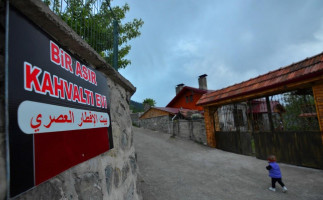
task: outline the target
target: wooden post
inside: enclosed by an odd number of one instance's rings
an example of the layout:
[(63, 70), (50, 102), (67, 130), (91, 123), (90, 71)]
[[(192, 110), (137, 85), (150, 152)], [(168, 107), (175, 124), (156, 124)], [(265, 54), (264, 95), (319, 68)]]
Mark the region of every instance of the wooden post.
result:
[(249, 108), (249, 111), (248, 122), (251, 126), (251, 143), (252, 147), (251, 145), (252, 152), (255, 156), (256, 154), (256, 150), (257, 150), (256, 146), (255, 135), (256, 134), (255, 131), (255, 122), (253, 114), (252, 100), (248, 100), (247, 104)]
[(271, 132), (274, 132), (274, 127), (272, 117), (271, 105), (269, 99), (268, 95), (267, 97), (266, 95), (266, 99), (267, 109), (268, 115), (270, 127)]
[(249, 109), (249, 110), (248, 124), (250, 124), (251, 128), (252, 136), (254, 132), (254, 121), (253, 114), (252, 105), (250, 100), (248, 100), (248, 104), (247, 102)]
[(209, 111), (212, 109), (209, 107), (204, 107), (205, 126), (206, 131), (207, 145), (211, 147), (216, 147), (216, 143), (214, 127), (213, 113)]
[(233, 111), (234, 120), (234, 124), (236, 129), (236, 133), (237, 131), (239, 134), (240, 130), (240, 118), (239, 120), (238, 115), (237, 104), (232, 105), (234, 106)]
[(215, 131), (221, 131), (220, 128), (220, 124), (219, 119), (218, 110), (217, 108), (213, 115), (214, 119)]
[(315, 85), (312, 87), (315, 101), (317, 115), (320, 128), (321, 133), (321, 137), (322, 143), (323, 145), (323, 82), (322, 82), (319, 84)]

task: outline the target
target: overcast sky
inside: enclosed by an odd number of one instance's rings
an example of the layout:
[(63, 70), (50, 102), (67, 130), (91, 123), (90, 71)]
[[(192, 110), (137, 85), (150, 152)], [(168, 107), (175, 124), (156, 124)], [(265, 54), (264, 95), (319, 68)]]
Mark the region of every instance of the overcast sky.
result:
[(147, 98), (153, 98), (159, 107), (165, 107), (175, 95), (175, 88), (177, 84), (183, 83), (188, 86), (198, 88), (198, 75), (207, 74), (208, 89), (217, 90), (235, 84), (315, 55), (323, 51), (323, 0), (203, 0), (199, 1), (195, 0), (114, 0), (111, 5), (129, 3), (130, 9), (126, 16), (128, 21), (134, 18), (141, 18), (144, 22), (141, 32), (141, 36), (130, 42), (132, 49), (128, 56), (132, 63), (124, 69), (118, 71), (138, 89), (131, 99), (140, 102)]

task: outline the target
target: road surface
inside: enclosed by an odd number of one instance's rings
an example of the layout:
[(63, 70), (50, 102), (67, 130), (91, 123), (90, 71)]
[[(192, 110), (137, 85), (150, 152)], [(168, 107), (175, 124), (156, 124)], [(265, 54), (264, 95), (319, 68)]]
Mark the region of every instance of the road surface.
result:
[(266, 168), (267, 162), (254, 157), (241, 155), (207, 147), (189, 140), (175, 138), (171, 138), (169, 134), (134, 127), (134, 142), (136, 150), (139, 170), (140, 170), (139, 185), (141, 189), (144, 200), (254, 200), (271, 200), (275, 199), (298, 200), (323, 200), (323, 170), (318, 170), (279, 163), (283, 177), (283, 181), (286, 185), (288, 189), (288, 193), (282, 193), (281, 188), (277, 183), (276, 188), (276, 192), (269, 191), (270, 181)]

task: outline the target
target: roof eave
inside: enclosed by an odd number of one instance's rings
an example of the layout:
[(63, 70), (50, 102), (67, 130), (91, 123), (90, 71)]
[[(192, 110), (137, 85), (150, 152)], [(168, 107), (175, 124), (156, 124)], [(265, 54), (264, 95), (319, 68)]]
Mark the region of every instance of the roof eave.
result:
[(198, 102), (196, 105), (199, 106), (205, 106), (210, 104), (214, 104), (222, 101), (226, 101), (226, 100), (244, 96), (254, 93), (257, 93), (261, 91), (264, 91), (279, 87), (284, 86), (288, 84), (291, 84), (296, 82), (301, 81), (305, 79), (311, 79), (323, 75), (323, 71), (319, 71), (321, 72), (317, 72), (309, 74), (287, 81), (278, 83), (278, 84), (273, 85), (266, 87), (259, 88), (245, 92), (239, 94), (226, 97), (225, 98), (208, 101), (201, 103), (199, 103), (199, 101), (204, 100), (203, 99), (204, 94)]

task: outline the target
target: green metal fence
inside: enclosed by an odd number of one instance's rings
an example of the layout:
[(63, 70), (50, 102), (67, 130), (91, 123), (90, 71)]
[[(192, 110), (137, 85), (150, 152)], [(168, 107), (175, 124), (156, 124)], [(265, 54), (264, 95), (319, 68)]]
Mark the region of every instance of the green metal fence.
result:
[(118, 22), (110, 6), (109, 0), (43, 0), (44, 3), (49, 6), (49, 8), (63, 20), (83, 39), (98, 53), (110, 64), (117, 70), (118, 58)]

